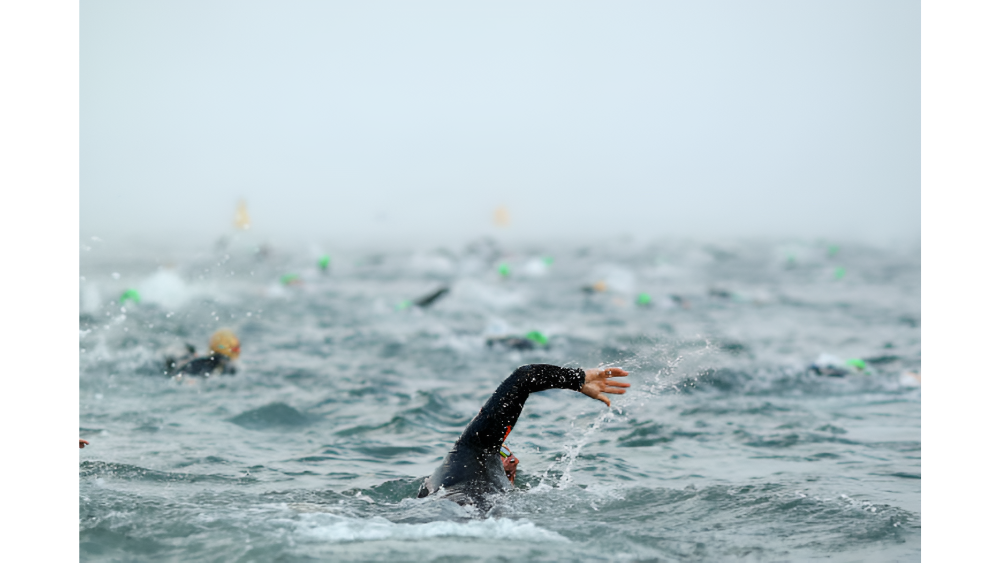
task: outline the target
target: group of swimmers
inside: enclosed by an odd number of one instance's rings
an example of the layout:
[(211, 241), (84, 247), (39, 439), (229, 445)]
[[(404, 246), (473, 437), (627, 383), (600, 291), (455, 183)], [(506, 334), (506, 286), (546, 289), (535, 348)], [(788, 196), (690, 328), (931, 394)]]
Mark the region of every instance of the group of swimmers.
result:
[[(423, 481), (417, 496), (421, 498), (440, 491), (442, 496), (461, 504), (482, 505), (491, 494), (513, 489), (519, 461), (504, 443), (513, 429), (530, 393), (551, 389), (566, 389), (579, 392), (610, 407), (609, 395), (624, 394), (630, 384), (616, 379), (629, 374), (620, 368), (567, 368), (544, 364), (531, 364), (520, 367), (504, 380), (462, 433), (435, 472)], [(186, 354), (166, 359), (164, 374), (176, 377), (186, 375), (208, 377), (214, 375), (235, 373), (234, 361), (240, 356), (240, 341), (231, 330), (223, 329), (214, 332), (209, 341), (209, 352), (202, 356), (197, 355), (195, 347), (186, 344)], [(83, 448), (90, 443), (80, 438), (79, 447)]]

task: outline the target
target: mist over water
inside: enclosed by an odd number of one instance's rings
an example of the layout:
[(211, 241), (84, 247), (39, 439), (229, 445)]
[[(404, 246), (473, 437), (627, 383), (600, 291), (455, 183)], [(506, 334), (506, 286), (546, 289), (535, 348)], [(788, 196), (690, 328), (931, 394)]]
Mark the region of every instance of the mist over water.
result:
[[(880, 247), (812, 241), (763, 241), (736, 243), (608, 241), (600, 244), (535, 246), (476, 239), (448, 248), (347, 250), (316, 246), (266, 247), (248, 238), (231, 237), (198, 250), (137, 248), (130, 253), (109, 252), (100, 241), (86, 240), (81, 256), (80, 373), (80, 436), (92, 443), (80, 453), (80, 547), (82, 560), (302, 561), (495, 560), (689, 561), (920, 560), (920, 387), (906, 372), (920, 372), (920, 247)], [(500, 382), (520, 364), (619, 365), (631, 372), (629, 394), (612, 398), (612, 409), (574, 392), (554, 389), (532, 395), (507, 443), (520, 460), (516, 491), (498, 498), (486, 513), (438, 497), (416, 498), (417, 489)], [(165, 352), (190, 342), (204, 353), (210, 333), (223, 326), (233, 329), (243, 342), (237, 375), (174, 380), (162, 374)], [(807, 369), (821, 355), (866, 359), (866, 372), (824, 378)], [(523, 335), (542, 332), (548, 345), (525, 351), (487, 345), (490, 338)], [(442, 287), (450, 291), (424, 309), (412, 303)], [(140, 301), (120, 300), (126, 289), (136, 289)], [(326, 273), (315, 265), (322, 254), (331, 255)]]
[(249, 200), (256, 228), (357, 242), (389, 238), (453, 243), (479, 234), (496, 205), (509, 206), (512, 229), (535, 240), (596, 230), (603, 235), (663, 236), (850, 236), (865, 240), (915, 239), (920, 233), (921, 4), (906, 1), (805, 3), (782, 1), (648, 2), (507, 2), (503, 7), (463, 2), (348, 4), (301, 0), (293, 6), (271, 2), (137, 2), (106, 0), (80, 6), (80, 225), (85, 236), (210, 236), (240, 198)]

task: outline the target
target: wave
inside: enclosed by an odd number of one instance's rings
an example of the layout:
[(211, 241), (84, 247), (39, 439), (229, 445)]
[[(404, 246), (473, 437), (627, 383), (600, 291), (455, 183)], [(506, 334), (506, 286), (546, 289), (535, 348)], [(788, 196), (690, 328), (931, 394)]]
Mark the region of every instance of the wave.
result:
[(527, 520), (498, 519), (470, 520), (465, 522), (443, 521), (413, 524), (405, 523), (396, 523), (381, 517), (358, 519), (323, 513), (301, 514), (298, 524), (297, 535), (300, 539), (325, 542), (355, 542), (391, 540), (396, 541), (432, 540), (438, 538), (470, 538), (511, 540), (535, 542), (570, 542), (566, 538), (557, 533), (542, 528)]
[(169, 482), (196, 483), (218, 483), (239, 484), (252, 483), (258, 481), (251, 476), (231, 477), (210, 474), (176, 473), (166, 472), (140, 467), (134, 465), (100, 461), (81, 461), (79, 468), (79, 475), (80, 479), (93, 478), (109, 478), (132, 481)]
[(227, 420), (244, 428), (257, 430), (294, 428), (306, 426), (315, 421), (318, 417), (304, 414), (284, 403), (276, 402), (244, 412)]

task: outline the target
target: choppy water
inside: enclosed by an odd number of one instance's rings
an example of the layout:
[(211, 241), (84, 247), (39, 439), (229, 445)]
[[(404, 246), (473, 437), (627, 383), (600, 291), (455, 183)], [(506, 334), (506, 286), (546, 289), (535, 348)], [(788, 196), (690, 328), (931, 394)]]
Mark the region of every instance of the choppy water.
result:
[[(588, 247), (508, 248), (482, 241), (451, 250), (360, 252), (334, 251), (327, 275), (314, 268), (317, 251), (278, 248), (265, 258), (255, 258), (248, 243), (236, 240), (227, 247), (186, 254), (137, 249), (129, 258), (93, 243), (81, 254), (80, 436), (92, 444), (80, 453), (80, 553), (85, 561), (300, 561), (499, 560), (690, 561), (918, 560), (920, 555), (920, 389), (901, 373), (920, 369), (920, 248), (880, 248), (846, 245), (837, 252), (820, 243), (636, 244), (623, 241)], [(417, 489), (492, 391), (515, 368), (523, 363), (624, 366), (634, 387), (609, 410), (579, 394), (557, 389), (532, 395), (508, 443), (520, 459), (518, 487), (485, 515), (438, 498), (415, 499)], [(163, 351), (187, 341), (205, 350), (209, 333), (222, 326), (234, 328), (244, 344), (238, 376), (175, 381), (159, 374)], [(870, 374), (831, 378), (808, 374), (806, 367), (822, 353), (869, 359)], [(487, 337), (539, 330), (551, 339), (546, 349), (515, 352), (486, 347)], [(448, 284), (451, 292), (426, 310), (399, 304)], [(126, 288), (137, 288), (142, 302), (118, 304)], [(608, 290), (588, 295), (580, 288), (604, 280)], [(279, 278), (298, 273), (304, 283), (285, 287)], [(511, 267), (508, 279), (496, 273), (501, 261)], [(635, 304), (643, 291), (652, 298), (648, 307)]]

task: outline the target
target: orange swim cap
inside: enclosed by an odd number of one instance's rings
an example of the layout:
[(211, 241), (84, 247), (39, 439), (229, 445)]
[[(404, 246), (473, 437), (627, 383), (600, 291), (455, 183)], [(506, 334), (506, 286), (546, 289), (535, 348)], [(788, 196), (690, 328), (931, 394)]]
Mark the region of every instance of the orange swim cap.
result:
[(240, 343), (238, 339), (232, 331), (228, 329), (220, 329), (211, 336), (209, 344), (212, 352), (218, 353), (226, 356), (234, 360), (238, 358), (240, 354)]

